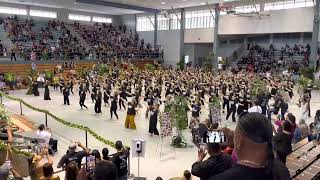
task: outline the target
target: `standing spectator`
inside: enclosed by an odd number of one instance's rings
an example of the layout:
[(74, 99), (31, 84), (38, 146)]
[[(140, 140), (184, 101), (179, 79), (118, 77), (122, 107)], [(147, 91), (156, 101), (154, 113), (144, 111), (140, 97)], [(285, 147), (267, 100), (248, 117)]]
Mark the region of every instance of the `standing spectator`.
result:
[[(285, 165), (278, 160), (274, 158), (272, 140), (273, 136), (272, 131), (272, 126), (271, 121), (261, 114), (257, 113), (248, 113), (240, 118), (237, 124), (234, 132), (228, 128), (221, 129), (227, 136), (227, 143), (234, 144), (236, 156), (237, 156), (237, 163), (231, 168), (209, 179), (212, 180), (221, 180), (219, 179), (228, 180), (240, 179), (247, 180), (289, 180), (290, 178), (289, 172)], [(232, 134), (232, 136), (228, 136)]]
[(104, 161), (104, 160), (97, 163), (93, 172), (93, 179), (96, 180), (118, 180), (117, 168), (116, 165), (109, 161)]
[(116, 166), (118, 170), (118, 179), (121, 180), (127, 180), (127, 161), (129, 154), (129, 152), (125, 149), (124, 148), (121, 141), (117, 141), (115, 145), (117, 151), (118, 152), (113, 155), (112, 161)]
[[(89, 153), (89, 149), (88, 149), (79, 142), (75, 142), (77, 143), (71, 143), (73, 144), (69, 145), (69, 148), (66, 154), (62, 157), (57, 166), (57, 168), (59, 168), (66, 167), (69, 163), (73, 161), (77, 162), (79, 169), (81, 166), (81, 159), (86, 155)], [(81, 147), (82, 149), (82, 151), (77, 152), (77, 146)]]
[(41, 178), (40, 176), (40, 180), (60, 180), (59, 176), (55, 175), (54, 176), (54, 172), (53, 169), (52, 164), (46, 163), (45, 165), (44, 163), (43, 170), (43, 174), (44, 174)]
[(291, 124), (289, 121), (285, 120), (282, 125), (282, 131), (277, 135), (273, 138), (275, 149), (277, 156), (281, 162), (286, 163), (286, 156), (292, 152), (292, 144), (291, 146), (292, 139), (291, 128)]
[(65, 178), (67, 180), (77, 180), (77, 177), (79, 173), (79, 169), (76, 162), (73, 161), (69, 163), (66, 169), (66, 173)]
[(11, 52), (11, 61), (13, 61), (13, 58), (16, 62), (16, 52), (14, 48), (13, 48)]
[(206, 155), (205, 150), (206, 149), (200, 148), (198, 151), (198, 160), (192, 165), (192, 169), (191, 171), (194, 176), (200, 177), (200, 180), (207, 180), (215, 175), (219, 174), (232, 167), (232, 161), (230, 156), (228, 155), (222, 154), (220, 145), (217, 143), (207, 143), (207, 146), (208, 152), (210, 156), (207, 160), (203, 161)]

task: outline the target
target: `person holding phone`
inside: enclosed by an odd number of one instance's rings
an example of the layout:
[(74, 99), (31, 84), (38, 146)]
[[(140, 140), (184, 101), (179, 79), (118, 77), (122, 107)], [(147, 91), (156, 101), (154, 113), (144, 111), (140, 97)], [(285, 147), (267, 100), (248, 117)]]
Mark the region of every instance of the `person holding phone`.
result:
[[(198, 153), (198, 160), (192, 165), (192, 169), (191, 171), (193, 175), (198, 177), (202, 180), (207, 180), (215, 175), (223, 172), (228, 169), (232, 167), (232, 161), (230, 155), (221, 153), (221, 147), (219, 143), (207, 143), (207, 148), (201, 147), (199, 148)], [(207, 154), (207, 152), (210, 156), (207, 160), (203, 161), (204, 157), (205, 158)]]

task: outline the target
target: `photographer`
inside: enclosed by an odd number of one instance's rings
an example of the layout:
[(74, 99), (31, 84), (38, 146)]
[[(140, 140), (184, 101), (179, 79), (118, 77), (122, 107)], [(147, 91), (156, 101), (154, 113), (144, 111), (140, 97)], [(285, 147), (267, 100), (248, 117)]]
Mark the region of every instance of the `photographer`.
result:
[[(62, 157), (57, 166), (57, 168), (64, 168), (72, 161), (78, 162), (77, 163), (79, 168), (81, 168), (81, 159), (85, 156), (90, 152), (90, 150), (84, 146), (79, 142), (75, 142), (77, 143), (71, 143), (73, 144), (69, 145), (69, 148), (66, 154)], [(82, 151), (76, 152), (78, 146), (82, 148)]]
[[(199, 148), (198, 153), (198, 160), (192, 165), (192, 169), (191, 171), (194, 176), (200, 177), (200, 180), (206, 180), (215, 175), (223, 172), (228, 169), (232, 167), (232, 161), (230, 156), (221, 152), (221, 148), (220, 144), (216, 143), (207, 143), (207, 153), (204, 148)], [(207, 160), (203, 161), (203, 160), (207, 154), (208, 151), (208, 153), (210, 156)]]
[(121, 141), (117, 141), (115, 145), (116, 147), (117, 153), (114, 154), (112, 158), (112, 162), (116, 165), (118, 172), (118, 179), (121, 180), (127, 180), (128, 167), (127, 160), (129, 156), (129, 152), (124, 148)]

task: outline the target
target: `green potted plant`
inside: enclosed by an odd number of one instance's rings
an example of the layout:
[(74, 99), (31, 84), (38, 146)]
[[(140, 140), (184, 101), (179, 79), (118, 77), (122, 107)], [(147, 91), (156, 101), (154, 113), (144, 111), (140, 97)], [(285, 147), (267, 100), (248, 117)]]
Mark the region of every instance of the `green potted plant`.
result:
[(211, 71), (212, 69), (212, 63), (214, 56), (214, 55), (211, 51), (206, 58), (204, 60), (203, 64), (207, 70)]
[(8, 112), (4, 106), (0, 104), (0, 126), (8, 124), (10, 120), (10, 117)]
[(16, 75), (14, 73), (8, 72), (6, 73), (5, 74), (5, 81), (7, 84), (8, 86), (9, 84), (10, 89), (13, 90), (14, 83), (16, 80)]
[(45, 72), (45, 79), (51, 82), (53, 77), (53, 72), (49, 70), (45, 70), (44, 74)]
[(98, 65), (97, 69), (98, 67), (98, 73), (101, 77), (102, 76), (109, 71), (108, 68), (109, 67), (105, 64), (102, 64)]
[(170, 107), (170, 117), (172, 118), (173, 124), (176, 129), (177, 133), (176, 132), (177, 135), (173, 137), (171, 145), (178, 148), (183, 148), (187, 147), (187, 144), (183, 136), (183, 130), (187, 129), (188, 125), (188, 121), (187, 110), (188, 109), (187, 102), (185, 98), (181, 96), (176, 96), (174, 99), (174, 100)]

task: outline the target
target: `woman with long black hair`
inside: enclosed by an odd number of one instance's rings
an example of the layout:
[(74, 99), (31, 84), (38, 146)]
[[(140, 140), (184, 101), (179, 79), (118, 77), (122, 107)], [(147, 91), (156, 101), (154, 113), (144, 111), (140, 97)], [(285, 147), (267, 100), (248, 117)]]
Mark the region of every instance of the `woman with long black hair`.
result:
[(118, 99), (118, 95), (116, 92), (112, 98), (111, 97), (112, 101), (111, 99), (110, 113), (111, 117), (110, 119), (112, 119), (114, 113), (116, 117), (118, 120), (117, 109)]
[(49, 81), (46, 81), (44, 88), (45, 89), (44, 92), (44, 100), (51, 100), (49, 90)]

